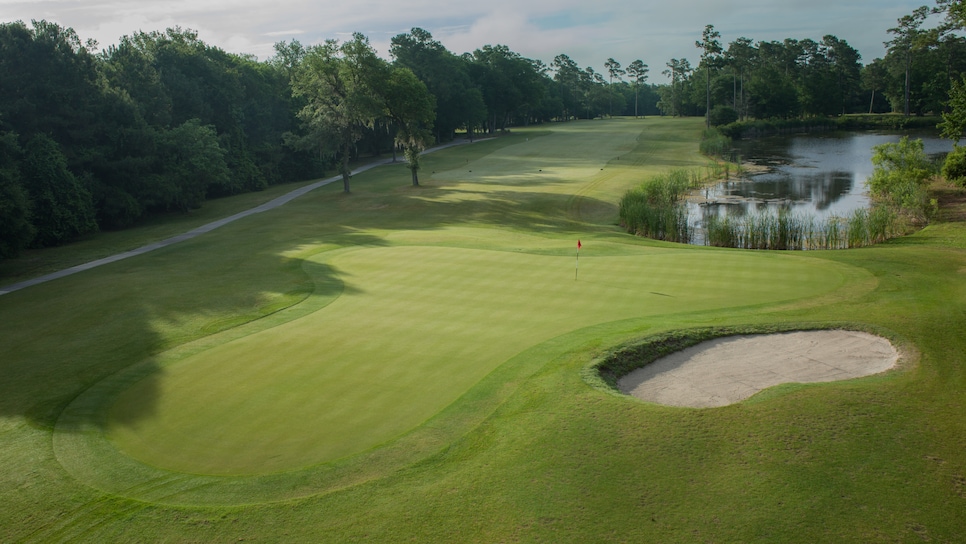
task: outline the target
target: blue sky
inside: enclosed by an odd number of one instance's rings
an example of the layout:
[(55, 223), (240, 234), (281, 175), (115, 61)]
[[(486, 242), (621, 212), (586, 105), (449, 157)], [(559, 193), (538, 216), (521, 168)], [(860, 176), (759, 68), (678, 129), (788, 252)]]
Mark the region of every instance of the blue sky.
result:
[(731, 0), (727, 2), (707, 0), (666, 0), (659, 2), (643, 0), (383, 0), (337, 1), (285, 0), (181, 0), (158, 2), (139, 0), (0, 0), (0, 21), (46, 19), (75, 29), (83, 41), (91, 37), (104, 46), (116, 43), (119, 37), (139, 30), (154, 31), (177, 25), (199, 31), (201, 40), (232, 52), (253, 54), (264, 60), (272, 55), (274, 42), (296, 39), (307, 45), (329, 38), (344, 39), (356, 31), (366, 34), (382, 55), (387, 57), (390, 37), (418, 26), (425, 29), (457, 55), (490, 44), (502, 44), (523, 55), (550, 63), (555, 55), (565, 52), (581, 66), (603, 71), (606, 58), (613, 57), (625, 66), (639, 58), (651, 67), (651, 82), (664, 82), (661, 72), (670, 58), (687, 58), (696, 66), (700, 54), (694, 44), (707, 24), (713, 24), (722, 35), (723, 46), (741, 36), (757, 41), (810, 38), (816, 40), (831, 33), (859, 50), (865, 63), (886, 54), (882, 42), (889, 39), (886, 29), (895, 26), (897, 19), (923, 4), (934, 5), (932, 0)]

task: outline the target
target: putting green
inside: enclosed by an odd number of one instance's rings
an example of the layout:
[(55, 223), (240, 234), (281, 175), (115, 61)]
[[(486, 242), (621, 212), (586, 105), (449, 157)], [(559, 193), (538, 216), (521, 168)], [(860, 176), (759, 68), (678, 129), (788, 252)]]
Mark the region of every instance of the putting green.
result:
[[(560, 256), (453, 248), (410, 246), (373, 248), (315, 256), (345, 283), (344, 294), (326, 307), (299, 319), (219, 345), (166, 366), (117, 395), (108, 413), (107, 436), (119, 451), (148, 465), (176, 472), (221, 475), (256, 475), (292, 470), (338, 459), (378, 446), (413, 429), (447, 406), (501, 364), (531, 346), (582, 327), (621, 319), (769, 304), (819, 295), (837, 289), (845, 280), (839, 265), (799, 255), (627, 247), (624, 255), (593, 257), (593, 242), (586, 243), (576, 282), (572, 250), (559, 241), (547, 241), (547, 251), (557, 250)], [(126, 415), (138, 413), (135, 424)]]

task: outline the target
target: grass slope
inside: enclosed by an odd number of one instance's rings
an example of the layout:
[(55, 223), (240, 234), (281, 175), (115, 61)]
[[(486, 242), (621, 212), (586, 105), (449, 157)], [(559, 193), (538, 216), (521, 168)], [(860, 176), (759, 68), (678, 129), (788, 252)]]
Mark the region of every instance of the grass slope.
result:
[[(646, 175), (672, 167), (703, 164), (696, 150), (701, 120), (624, 119), (540, 127), (426, 156), (421, 188), (408, 186), (408, 170), (397, 164), (358, 175), (348, 197), (331, 187), (183, 244), (0, 297), (0, 463), (0, 541), (108, 540), (477, 541), (783, 541), (958, 540), (966, 523), (966, 442), (963, 365), (966, 352), (966, 230), (959, 222), (933, 226), (914, 236), (864, 250), (794, 254), (689, 248), (627, 237), (611, 224), (619, 194)], [(671, 409), (601, 392), (580, 379), (590, 361), (620, 344), (668, 329), (771, 323), (860, 324), (888, 335), (909, 353), (902, 371), (834, 384), (780, 386), (734, 406), (707, 410)], [(575, 238), (583, 239), (579, 280), (572, 278)]]

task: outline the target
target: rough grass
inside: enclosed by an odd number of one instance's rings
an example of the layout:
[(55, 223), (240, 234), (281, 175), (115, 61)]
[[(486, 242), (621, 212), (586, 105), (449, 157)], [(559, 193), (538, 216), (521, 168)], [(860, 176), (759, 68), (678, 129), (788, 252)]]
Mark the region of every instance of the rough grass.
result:
[[(0, 461), (0, 541), (662, 541), (956, 541), (966, 523), (965, 360), (966, 228), (950, 222), (872, 248), (796, 255), (686, 247), (638, 239), (613, 226), (619, 195), (649, 174), (702, 163), (696, 152), (702, 119), (572, 122), (426, 156), (423, 186), (414, 188), (402, 164), (355, 176), (352, 196), (327, 188), (272, 211), (170, 248), (0, 297)], [(778, 386), (734, 406), (705, 410), (666, 408), (599, 391), (581, 378), (588, 364), (616, 347), (669, 330), (789, 325), (861, 324), (890, 336), (906, 353), (902, 369), (879, 376), (831, 384)], [(575, 163), (540, 179), (541, 157), (563, 147)], [(582, 238), (579, 280), (573, 280), (573, 245)], [(381, 413), (388, 427), (365, 429)], [(334, 401), (346, 420), (330, 417)], [(213, 466), (235, 474), (215, 477)]]

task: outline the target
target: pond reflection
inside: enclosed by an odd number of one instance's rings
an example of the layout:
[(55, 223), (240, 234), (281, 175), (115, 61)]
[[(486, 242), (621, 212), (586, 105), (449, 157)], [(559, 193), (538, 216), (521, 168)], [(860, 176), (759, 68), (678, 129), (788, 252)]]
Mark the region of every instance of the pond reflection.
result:
[[(765, 212), (776, 212), (780, 209), (796, 214), (805, 215), (821, 220), (831, 216), (844, 217), (856, 210), (868, 208), (870, 201), (865, 182), (873, 173), (872, 156), (874, 146), (890, 142), (898, 142), (904, 134), (896, 133), (866, 132), (842, 133), (829, 133), (771, 137), (736, 142), (735, 153), (745, 163), (746, 171), (742, 176), (693, 193), (688, 200), (689, 223), (696, 227), (694, 243), (703, 244), (703, 230), (709, 217), (740, 217)], [(952, 143), (938, 138), (934, 133), (915, 133), (906, 133), (912, 138), (923, 138), (926, 153), (938, 160), (952, 149)]]

